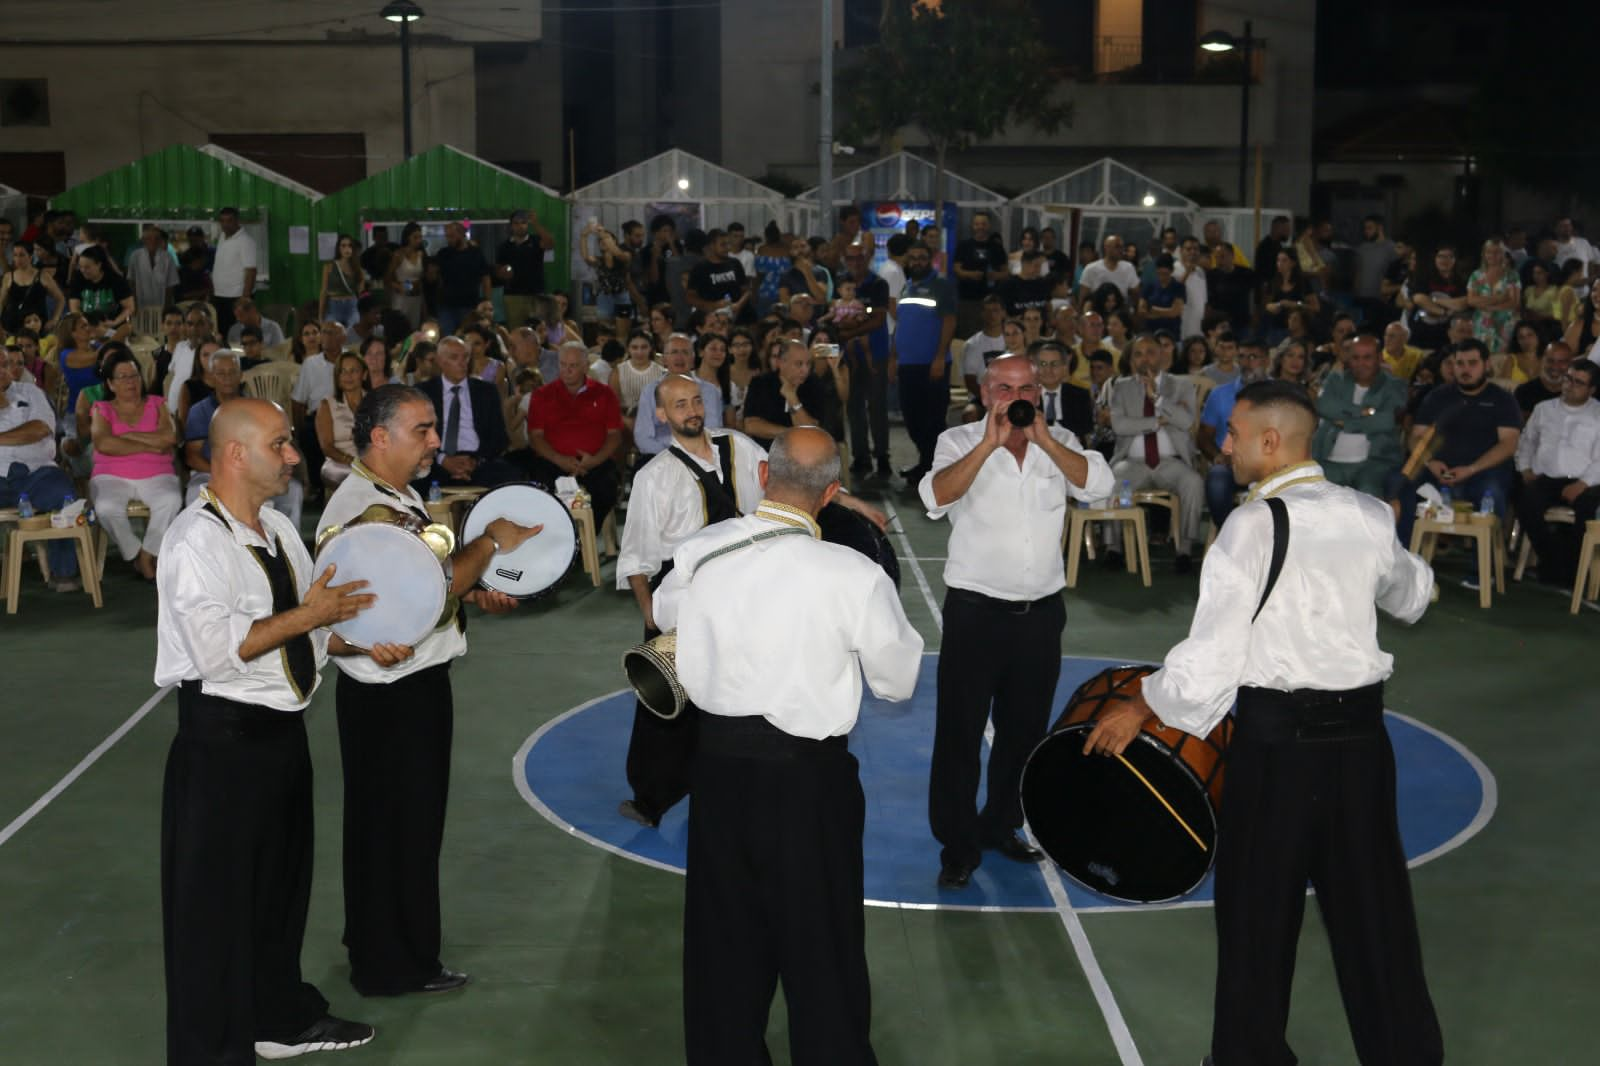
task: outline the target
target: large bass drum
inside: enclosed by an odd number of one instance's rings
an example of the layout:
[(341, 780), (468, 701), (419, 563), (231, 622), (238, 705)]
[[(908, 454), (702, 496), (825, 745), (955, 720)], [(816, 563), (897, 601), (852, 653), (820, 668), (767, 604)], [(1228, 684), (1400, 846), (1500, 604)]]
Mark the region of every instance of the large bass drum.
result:
[(541, 525), (545, 528), (512, 551), (496, 554), (480, 580), (482, 587), (521, 599), (529, 599), (544, 594), (560, 582), (571, 568), (579, 550), (576, 526), (566, 505), (558, 498), (537, 485), (516, 483), (498, 486), (477, 499), (467, 515), (462, 528), (462, 543), (470, 543), (483, 534), (491, 521), (502, 518), (525, 527)]
[(901, 583), (901, 573), (898, 558), (887, 535), (870, 520), (858, 512), (835, 503), (830, 503), (821, 510), (816, 519), (824, 541), (853, 548), (879, 565), (891, 579), (898, 590)]
[(1107, 669), (1084, 683), (1073, 693), (1048, 736), (1035, 748), (1024, 768), (1020, 796), (1027, 821), (1040, 846), (1068, 875), (1089, 889), (1118, 900), (1139, 903), (1166, 902), (1186, 895), (1199, 885), (1213, 864), (1226, 749), (1231, 738), (1232, 720), (1229, 716), (1203, 741), (1151, 717), (1122, 756), (1083, 755), (1084, 742), (1101, 713), (1123, 697), (1138, 692), (1154, 666), (1125, 666)]

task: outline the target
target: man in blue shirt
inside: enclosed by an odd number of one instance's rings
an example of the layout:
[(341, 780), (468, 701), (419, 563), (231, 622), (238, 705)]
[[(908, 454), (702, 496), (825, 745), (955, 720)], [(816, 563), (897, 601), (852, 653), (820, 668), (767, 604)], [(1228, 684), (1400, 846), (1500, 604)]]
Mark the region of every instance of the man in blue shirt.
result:
[[(191, 472), (184, 503), (192, 503), (211, 479), (210, 426), (221, 404), (241, 395), (240, 353), (224, 348), (211, 352), (206, 369), (213, 385), (213, 393), (192, 405), (186, 417), (183, 455), (185, 464)], [(268, 500), (267, 504), (290, 519), (298, 529), (303, 509), (304, 489), (299, 480), (291, 479), (284, 493)]]
[(950, 282), (933, 273), (928, 248), (917, 244), (908, 251), (905, 264), (907, 283), (897, 304), (897, 322), (889, 364), (889, 379), (899, 381), (901, 406), (908, 433), (918, 450), (918, 462), (900, 473), (914, 486), (931, 470), (937, 439), (945, 427), (950, 391), (948, 363), (950, 345), (956, 329), (957, 301)]
[(1237, 359), (1239, 370), (1238, 377), (1211, 390), (1205, 402), (1197, 431), (1197, 441), (1202, 452), (1212, 463), (1206, 474), (1205, 489), (1208, 511), (1219, 530), (1235, 506), (1236, 485), (1230, 459), (1221, 452), (1227, 438), (1227, 425), (1241, 387), (1266, 377), (1269, 358), (1261, 345), (1252, 343), (1240, 347)]

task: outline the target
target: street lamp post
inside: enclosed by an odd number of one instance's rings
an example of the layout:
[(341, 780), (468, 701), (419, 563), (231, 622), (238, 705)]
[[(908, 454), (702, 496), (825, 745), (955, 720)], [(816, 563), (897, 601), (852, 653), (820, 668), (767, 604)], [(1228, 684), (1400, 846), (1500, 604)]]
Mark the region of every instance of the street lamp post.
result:
[(412, 117), (409, 46), (409, 27), (411, 23), (420, 20), (424, 15), (422, 8), (412, 0), (392, 0), (381, 10), (381, 16), (386, 20), (397, 23), (399, 27), (401, 62), (403, 141), (405, 159), (410, 159), (413, 153)]
[(1227, 52), (1237, 49), (1241, 52), (1241, 77), (1242, 97), (1241, 101), (1238, 194), (1238, 201), (1241, 207), (1246, 203), (1249, 144), (1249, 114), (1252, 58), (1254, 49), (1264, 44), (1264, 40), (1252, 36), (1252, 21), (1246, 20), (1243, 26), (1243, 37), (1237, 37), (1223, 30), (1214, 30), (1203, 36), (1199, 42), (1202, 49), (1215, 53)]

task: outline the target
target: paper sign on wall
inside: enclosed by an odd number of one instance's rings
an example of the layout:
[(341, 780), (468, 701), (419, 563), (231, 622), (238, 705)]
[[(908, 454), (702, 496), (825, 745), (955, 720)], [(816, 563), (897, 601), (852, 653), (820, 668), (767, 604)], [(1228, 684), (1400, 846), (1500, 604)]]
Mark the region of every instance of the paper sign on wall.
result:
[(317, 253), (319, 260), (330, 261), (334, 259), (337, 253), (339, 234), (335, 232), (318, 232), (317, 237)]
[(288, 233), (289, 253), (295, 255), (304, 255), (310, 252), (310, 226), (289, 226)]

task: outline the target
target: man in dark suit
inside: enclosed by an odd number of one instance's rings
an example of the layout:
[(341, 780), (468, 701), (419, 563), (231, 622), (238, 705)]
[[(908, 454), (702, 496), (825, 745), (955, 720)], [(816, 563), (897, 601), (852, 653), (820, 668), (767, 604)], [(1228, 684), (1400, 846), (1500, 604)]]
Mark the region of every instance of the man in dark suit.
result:
[(1048, 426), (1060, 426), (1073, 433), (1085, 447), (1094, 428), (1094, 412), (1092, 398), (1088, 390), (1067, 380), (1075, 355), (1058, 341), (1044, 340), (1030, 345), (1028, 354), (1038, 371), (1040, 391), (1038, 403), (1040, 415)]
[(469, 355), (464, 342), (453, 336), (440, 340), (435, 358), (442, 373), (418, 386), (435, 405), (441, 443), (431, 476), (415, 486), (425, 495), (432, 480), (444, 486), (476, 486), (490, 488), (519, 478), (516, 468), (503, 459), (509, 441), (498, 392), (489, 382), (467, 376)]

